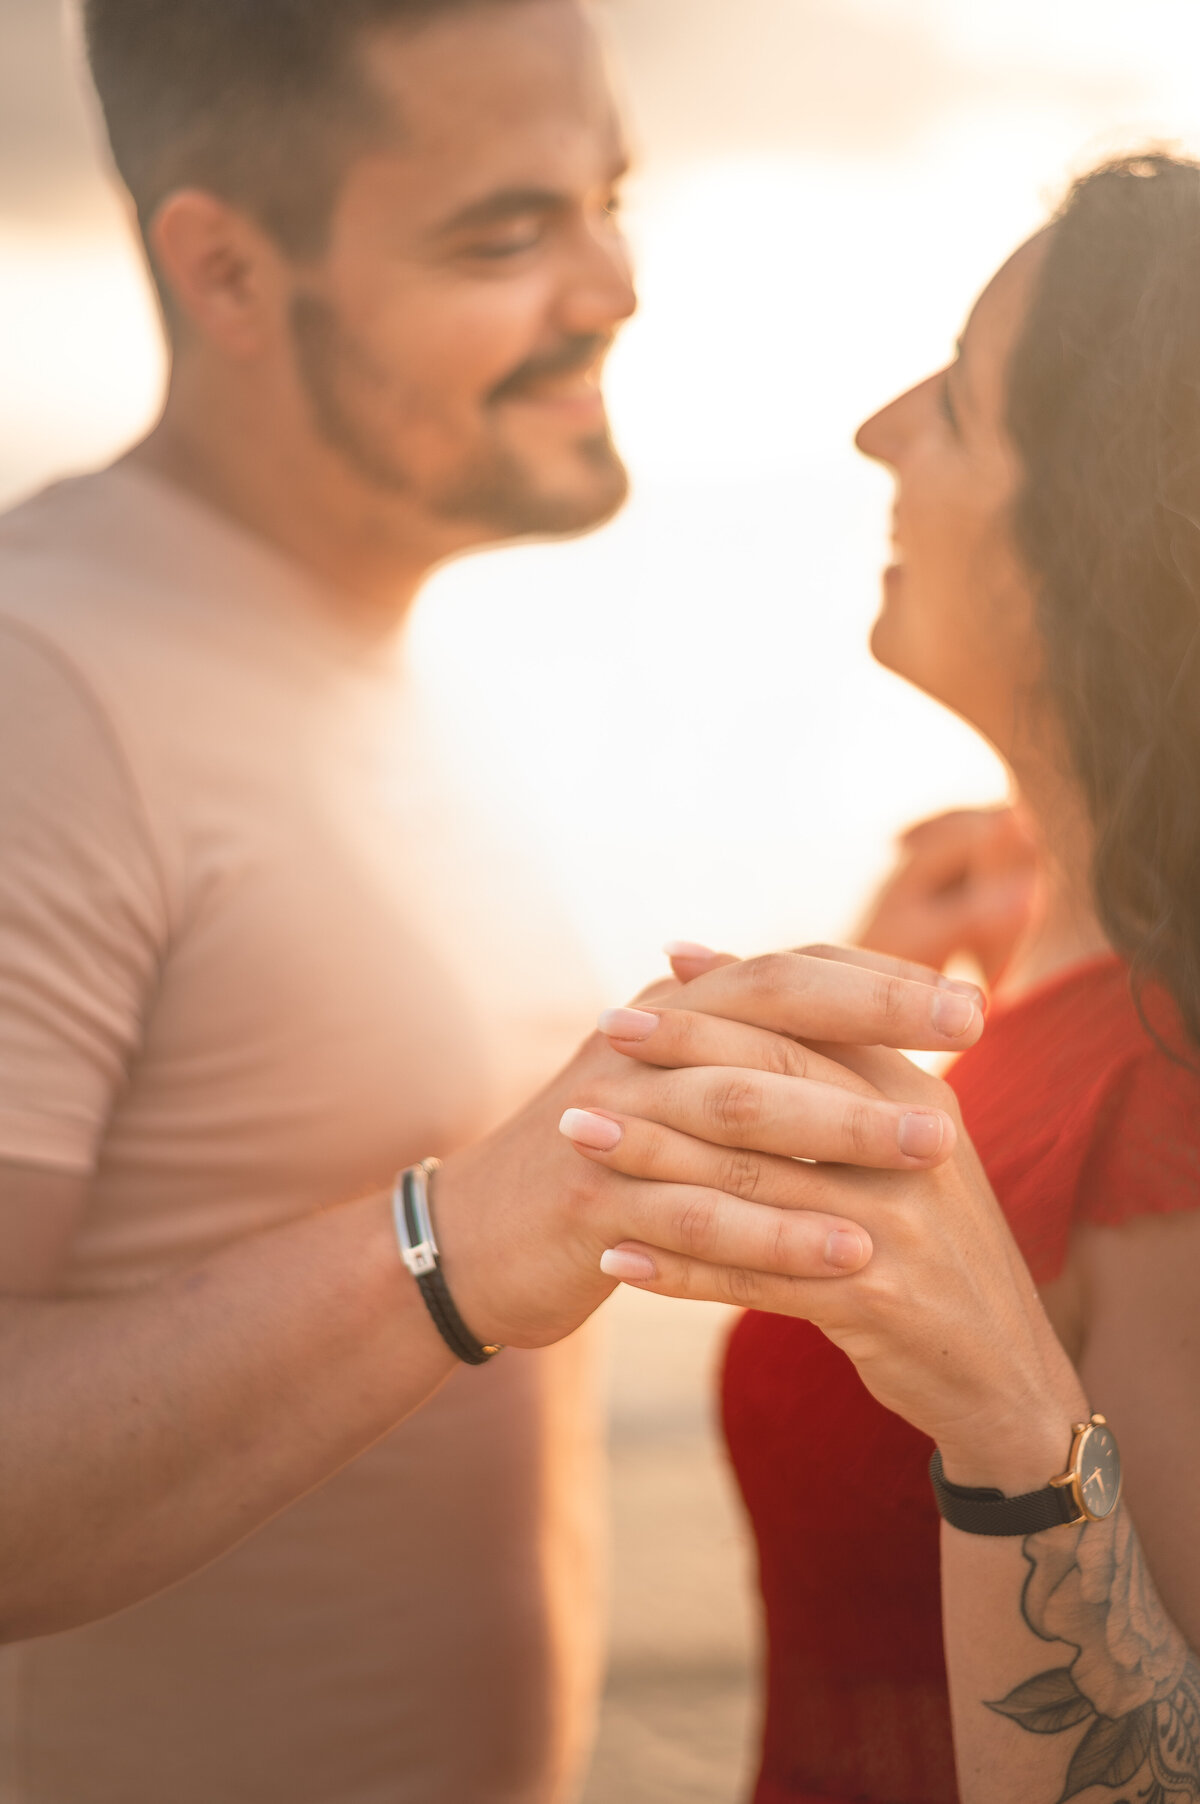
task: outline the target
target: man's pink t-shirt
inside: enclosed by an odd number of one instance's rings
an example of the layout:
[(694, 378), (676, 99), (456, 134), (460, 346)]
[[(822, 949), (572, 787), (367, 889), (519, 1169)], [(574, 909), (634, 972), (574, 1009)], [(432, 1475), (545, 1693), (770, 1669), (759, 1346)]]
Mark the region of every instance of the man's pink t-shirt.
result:
[[(0, 519), (0, 1161), (85, 1175), (89, 1194), (61, 1282), (65, 1297), (118, 1296), (247, 1235), (386, 1184), (399, 1166), (482, 1135), (554, 1071), (586, 1029), (595, 997), (568, 935), (494, 830), (441, 775), (392, 635), (374, 636), (282, 556), (161, 479), (124, 467), (57, 486)], [(587, 1735), (597, 1672), (598, 1453), (585, 1336), (549, 1354), (507, 1354), (484, 1371), (464, 1371), (401, 1429), (217, 1563), (158, 1597), (93, 1626), (0, 1650), (0, 1799), (5, 1804), (546, 1804), (568, 1795)]]

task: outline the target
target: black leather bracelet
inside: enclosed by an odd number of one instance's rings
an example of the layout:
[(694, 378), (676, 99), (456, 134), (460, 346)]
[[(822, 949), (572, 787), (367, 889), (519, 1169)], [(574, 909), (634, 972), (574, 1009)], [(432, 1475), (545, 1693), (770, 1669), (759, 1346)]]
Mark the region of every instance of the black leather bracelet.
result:
[(435, 1326), (456, 1357), (465, 1364), (479, 1366), (489, 1363), (504, 1348), (479, 1342), (470, 1332), (453, 1301), (440, 1266), (440, 1255), (433, 1228), (428, 1195), (428, 1183), (439, 1163), (430, 1159), (399, 1174), (393, 1197), (393, 1212), (402, 1259), (416, 1282)]
[(1049, 1485), (1037, 1491), (1013, 1497), (993, 1488), (971, 1488), (953, 1484), (945, 1478), (940, 1450), (935, 1449), (928, 1469), (940, 1513), (951, 1525), (965, 1532), (983, 1536), (1020, 1537), (1083, 1519), (1072, 1491), (1064, 1486)]

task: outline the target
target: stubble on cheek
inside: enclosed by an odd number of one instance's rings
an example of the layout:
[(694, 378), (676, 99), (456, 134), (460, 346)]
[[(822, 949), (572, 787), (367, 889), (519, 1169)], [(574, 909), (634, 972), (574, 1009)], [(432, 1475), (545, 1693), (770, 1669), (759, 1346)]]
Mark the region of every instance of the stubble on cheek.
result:
[(502, 537), (554, 536), (586, 531), (612, 517), (628, 496), (628, 477), (608, 431), (589, 434), (562, 452), (568, 473), (551, 478), (539, 474), (536, 458), (506, 443), (503, 386), (480, 405), (478, 433), (462, 435), (469, 441), (458, 460), (439, 471), (400, 449), (403, 438), (417, 439), (417, 415), (436, 421), (436, 398), (424, 391), (418, 408), (412, 389), (402, 386), (343, 325), (333, 307), (321, 297), (302, 290), (293, 297), (290, 319), (297, 369), (317, 434), (367, 484), (392, 496), (419, 497), (437, 518), (479, 528)]
[(396, 401), (388, 407), (389, 389), (393, 386), (366, 347), (343, 327), (334, 308), (321, 297), (303, 289), (294, 296), (290, 308), (290, 325), (298, 376), (308, 402), (312, 423), (323, 443), (340, 455), (365, 482), (394, 494), (410, 494), (415, 484), (392, 444), (380, 418), (394, 411), (399, 416), (403, 403)]

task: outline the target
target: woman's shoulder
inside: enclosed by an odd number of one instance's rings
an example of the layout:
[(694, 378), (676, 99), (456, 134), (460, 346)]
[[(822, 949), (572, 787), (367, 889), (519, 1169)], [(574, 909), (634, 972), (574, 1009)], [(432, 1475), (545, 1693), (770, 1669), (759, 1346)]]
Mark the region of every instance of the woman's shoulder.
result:
[(1073, 967), (995, 1011), (982, 1041), (949, 1074), (968, 1127), (1025, 1254), (1041, 1280), (1053, 1276), (1061, 1264), (1072, 1221), (1117, 1224), (1139, 1214), (1200, 1208), (1200, 1051), (1189, 1046), (1170, 998), (1151, 986), (1135, 1001), (1127, 964), (1112, 956)]
[(1077, 1199), (1076, 1218), (1113, 1226), (1139, 1215), (1200, 1209), (1200, 1050), (1189, 1042), (1173, 1003), (1163, 991), (1150, 987), (1143, 995), (1137, 1043), (1120, 1062), (1094, 1120)]

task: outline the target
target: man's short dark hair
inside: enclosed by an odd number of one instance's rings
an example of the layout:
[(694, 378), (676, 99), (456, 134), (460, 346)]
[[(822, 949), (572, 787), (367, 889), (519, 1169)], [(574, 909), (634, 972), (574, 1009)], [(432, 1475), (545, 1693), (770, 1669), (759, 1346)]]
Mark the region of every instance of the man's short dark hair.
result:
[(484, 0), (82, 0), (88, 55), (117, 167), (133, 198), (144, 235), (163, 200), (181, 186), (200, 186), (245, 209), (293, 256), (316, 255), (322, 247), (339, 183), (349, 160), (387, 126), (358, 55), (364, 35), (376, 29), (423, 23)]

